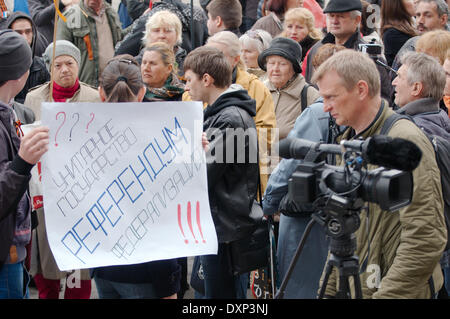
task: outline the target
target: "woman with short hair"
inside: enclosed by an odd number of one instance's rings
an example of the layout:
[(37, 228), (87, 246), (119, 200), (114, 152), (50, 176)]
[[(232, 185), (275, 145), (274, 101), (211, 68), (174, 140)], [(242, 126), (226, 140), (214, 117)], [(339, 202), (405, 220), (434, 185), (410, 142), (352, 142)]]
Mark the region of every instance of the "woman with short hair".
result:
[(297, 42), (301, 45), (302, 49), (302, 61), (303, 61), (307, 53), (312, 46), (317, 42), (321, 40), (324, 36), (321, 30), (315, 27), (315, 20), (314, 16), (308, 9), (299, 7), (288, 10), (285, 15), (284, 27), (283, 31), (280, 35), (291, 39)]
[[(146, 23), (145, 28), (144, 36), (142, 40), (144, 48), (149, 46), (153, 43), (158, 42), (166, 42), (173, 50), (178, 70), (182, 75), (182, 65), (187, 53), (181, 46), (182, 40), (182, 25), (180, 20), (177, 15), (167, 10), (161, 10), (150, 16)], [(138, 63), (142, 58), (143, 50), (138, 56)]]
[(267, 31), (258, 29), (254, 30), (249, 30), (243, 35), (239, 38), (241, 45), (241, 59), (245, 65), (246, 69), (248, 73), (256, 75), (260, 79), (264, 78), (266, 72), (259, 67), (258, 62), (258, 57), (261, 52), (269, 47), (272, 37)]

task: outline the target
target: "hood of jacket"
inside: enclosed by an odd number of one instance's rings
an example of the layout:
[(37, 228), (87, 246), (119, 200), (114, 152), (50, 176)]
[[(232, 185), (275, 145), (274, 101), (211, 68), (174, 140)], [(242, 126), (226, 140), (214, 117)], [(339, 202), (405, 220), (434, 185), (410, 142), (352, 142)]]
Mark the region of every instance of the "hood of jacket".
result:
[(256, 115), (256, 101), (249, 96), (246, 90), (243, 89), (241, 85), (236, 84), (232, 84), (229, 88), (220, 95), (213, 104), (208, 106), (204, 111), (204, 117), (207, 118), (216, 114), (228, 107), (233, 106), (239, 107), (247, 111), (252, 117)]
[(26, 19), (30, 22), (32, 27), (33, 37), (31, 45), (32, 55), (34, 58), (35, 54), (35, 50), (38, 32), (35, 24), (31, 17), (27, 14), (23, 12), (19, 11), (15, 12), (14, 12), (8, 17), (7, 22), (7, 28), (11, 28), (11, 25), (18, 19)]

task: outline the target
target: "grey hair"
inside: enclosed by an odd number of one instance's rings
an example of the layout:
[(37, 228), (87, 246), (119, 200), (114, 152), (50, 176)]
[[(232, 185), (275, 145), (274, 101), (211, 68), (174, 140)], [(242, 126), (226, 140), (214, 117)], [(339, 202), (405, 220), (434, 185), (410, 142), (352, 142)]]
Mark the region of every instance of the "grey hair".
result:
[(416, 82), (421, 82), (423, 86), (423, 91), (422, 98), (431, 98), (437, 101), (442, 99), (444, 90), (446, 83), (446, 75), (443, 68), (436, 59), (424, 53), (412, 52), (408, 52), (401, 56), (401, 63), (408, 67), (406, 78), (408, 84), (411, 85)]
[[(239, 38), (241, 44), (241, 48), (249, 44), (254, 44), (258, 51), (260, 53), (269, 47), (272, 40), (272, 36), (266, 31), (261, 29), (258, 29), (254, 30), (250, 30), (248, 31)], [(251, 36), (252, 32), (253, 33), (257, 36)]]
[(230, 31), (222, 31), (217, 33), (216, 33), (208, 38), (207, 43), (208, 45), (212, 42), (221, 44), (225, 45), (228, 49), (228, 54), (233, 57), (240, 56), (241, 52), (241, 44), (238, 37), (232, 32)]
[(353, 10), (351, 11), (350, 12), (350, 16), (352, 19), (356, 19), (356, 17), (362, 17), (362, 12), (358, 10)]
[(421, 2), (428, 3), (435, 3), (437, 8), (437, 12), (440, 18), (443, 14), (448, 15), (448, 6), (445, 0), (419, 0), (418, 4), (419, 3)]

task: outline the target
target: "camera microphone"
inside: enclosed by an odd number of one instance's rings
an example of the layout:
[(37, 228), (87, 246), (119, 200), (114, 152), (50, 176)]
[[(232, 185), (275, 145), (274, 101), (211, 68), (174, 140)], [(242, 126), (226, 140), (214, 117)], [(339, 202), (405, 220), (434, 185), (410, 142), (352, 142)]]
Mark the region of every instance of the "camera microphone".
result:
[(296, 138), (287, 138), (280, 141), (279, 146), (279, 155), (284, 158), (304, 159), (311, 154), (321, 154), (326, 153), (339, 155), (343, 153), (343, 148), (353, 150), (361, 153), (364, 160), (370, 164), (381, 166), (390, 169), (395, 169), (405, 171), (412, 171), (419, 165), (422, 155), (421, 151), (413, 142), (400, 138), (394, 138), (383, 135), (376, 135), (365, 140), (345, 140), (341, 142), (341, 145), (316, 143), (308, 140)]
[(279, 150), (279, 154), (282, 158), (291, 159), (289, 158), (300, 159), (304, 159), (310, 152), (322, 153), (341, 154), (343, 149), (338, 145), (332, 144), (325, 144), (318, 142), (313, 142), (305, 139), (295, 138), (288, 137), (280, 141), (278, 145)]
[(422, 156), (422, 152), (413, 142), (400, 138), (394, 138), (384, 135), (375, 135), (365, 140), (342, 141), (341, 143), (345, 148), (349, 148), (361, 152), (364, 160), (371, 164), (385, 167), (391, 169), (396, 169), (404, 171), (413, 171), (419, 164)]

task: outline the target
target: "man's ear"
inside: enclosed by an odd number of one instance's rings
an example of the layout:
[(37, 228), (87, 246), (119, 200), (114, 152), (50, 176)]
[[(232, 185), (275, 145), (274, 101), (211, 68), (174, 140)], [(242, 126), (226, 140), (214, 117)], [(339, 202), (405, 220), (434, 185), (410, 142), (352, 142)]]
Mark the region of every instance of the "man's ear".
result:
[(209, 87), (214, 84), (214, 78), (207, 73), (204, 73), (202, 77), (202, 81), (205, 87)]
[(422, 82), (414, 82), (413, 86), (412, 87), (411, 95), (415, 97), (421, 97), (423, 93), (424, 86)]
[(217, 16), (214, 20), (214, 24), (215, 23), (217, 28), (220, 28), (224, 26), (223, 24), (223, 20), (222, 20), (221, 16)]
[(358, 81), (356, 85), (356, 89), (358, 90), (358, 95), (361, 100), (365, 99), (368, 95), (369, 97), (369, 89), (368, 85), (366, 81), (361, 80), (359, 81)]
[(441, 26), (445, 28), (445, 27), (447, 24), (448, 20), (448, 16), (447, 14), (443, 14), (440, 18), (439, 16)]

